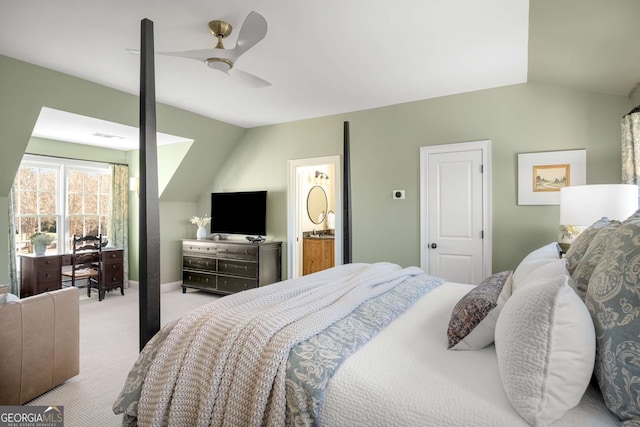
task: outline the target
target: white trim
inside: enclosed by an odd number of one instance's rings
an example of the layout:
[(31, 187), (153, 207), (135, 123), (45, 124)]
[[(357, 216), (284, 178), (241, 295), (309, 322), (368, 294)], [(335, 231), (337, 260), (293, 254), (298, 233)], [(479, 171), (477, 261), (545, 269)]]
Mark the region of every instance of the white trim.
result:
[(178, 281), (174, 282), (164, 283), (160, 285), (161, 291), (161, 292), (165, 292), (178, 290), (182, 288), (183, 282), (181, 281)]
[(342, 265), (343, 241), (343, 223), (342, 168), (341, 155), (330, 156), (302, 159), (288, 160), (287, 195), (287, 278), (293, 278), (302, 275), (300, 268), (300, 258), (302, 242), (301, 223), (299, 213), (300, 199), (297, 169), (302, 167), (331, 164), (335, 167), (333, 180), (335, 199), (335, 214), (336, 218), (335, 231), (335, 265)]
[[(160, 288), (161, 292), (166, 292), (178, 290), (182, 287), (183, 283), (182, 281), (174, 281), (176, 282), (161, 283)], [(125, 289), (138, 290), (140, 285), (138, 281), (132, 280), (128, 280), (128, 286), (125, 286)]]
[[(69, 232), (69, 221), (67, 200), (68, 198), (68, 177), (70, 171), (84, 171), (111, 174), (110, 164), (103, 162), (88, 161), (31, 154), (25, 154), (22, 159), (19, 168), (24, 167), (49, 168), (56, 170), (56, 210), (55, 215), (57, 218), (57, 248), (58, 252), (62, 253), (69, 250), (66, 246), (70, 239)], [(16, 261), (18, 270), (20, 270), (20, 263)], [(18, 257), (14, 249), (12, 255)], [(36, 215), (43, 216), (39, 211)]]
[(23, 157), (22, 162), (28, 162), (59, 166), (62, 165), (73, 167), (73, 169), (85, 168), (88, 170), (104, 169), (106, 171), (110, 171), (110, 164), (106, 162), (88, 161), (58, 157), (53, 157), (44, 155), (26, 154)]
[(483, 244), (483, 276), (487, 277), (492, 274), (492, 243), (491, 180), (491, 140), (480, 140), (471, 142), (437, 145), (420, 147), (420, 264), (422, 269), (428, 271), (428, 252), (427, 245), (430, 240), (428, 233), (428, 221), (425, 220), (428, 212), (428, 155), (436, 153), (459, 152), (474, 150), (482, 150), (483, 174), (482, 182), (483, 200), (483, 229), (484, 233)]

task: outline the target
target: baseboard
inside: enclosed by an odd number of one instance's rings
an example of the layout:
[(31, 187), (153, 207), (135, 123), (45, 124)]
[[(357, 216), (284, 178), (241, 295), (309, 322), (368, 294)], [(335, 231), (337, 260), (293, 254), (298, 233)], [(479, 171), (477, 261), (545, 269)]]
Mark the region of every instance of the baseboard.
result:
[(180, 289), (183, 283), (182, 281), (175, 281), (177, 282), (173, 282), (161, 284), (161, 292), (174, 291)]
[[(160, 291), (163, 292), (174, 291), (179, 289), (182, 285), (182, 281), (178, 281), (174, 282), (164, 283), (160, 285)], [(129, 288), (136, 289), (140, 288), (139, 287), (139, 281), (137, 281), (129, 280)]]

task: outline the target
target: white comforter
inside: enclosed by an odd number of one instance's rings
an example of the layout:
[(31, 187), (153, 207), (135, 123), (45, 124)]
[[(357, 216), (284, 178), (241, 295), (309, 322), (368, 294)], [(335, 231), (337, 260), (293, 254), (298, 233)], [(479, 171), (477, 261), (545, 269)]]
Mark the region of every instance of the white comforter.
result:
[[(184, 317), (176, 324), (163, 342), (145, 373), (137, 404), (137, 421), (139, 425), (200, 426), (214, 425), (237, 426), (284, 425), (286, 417), (286, 373), (287, 357), (291, 348), (328, 328), (374, 297), (394, 290), (414, 276), (423, 277), (424, 273), (416, 267), (403, 269), (396, 265), (387, 263), (370, 264), (350, 264), (244, 293), (235, 294), (193, 311)], [(124, 389), (129, 390), (129, 378)], [(120, 404), (116, 402), (117, 410), (121, 411)], [(443, 282), (438, 278), (437, 285)]]
[[(344, 362), (328, 385), (324, 407), (321, 418), (322, 425), (329, 427), (378, 426), (414, 426), (453, 427), (470, 425), (483, 427), (496, 426), (510, 427), (529, 426), (512, 407), (503, 390), (498, 371), (495, 349), (493, 345), (478, 351), (448, 351), (446, 331), (451, 310), (455, 304), (473, 286), (454, 283), (445, 283), (425, 296), (366, 345)], [(590, 386), (578, 407), (571, 410), (552, 426), (589, 427), (619, 426), (620, 422), (607, 410), (597, 389)]]

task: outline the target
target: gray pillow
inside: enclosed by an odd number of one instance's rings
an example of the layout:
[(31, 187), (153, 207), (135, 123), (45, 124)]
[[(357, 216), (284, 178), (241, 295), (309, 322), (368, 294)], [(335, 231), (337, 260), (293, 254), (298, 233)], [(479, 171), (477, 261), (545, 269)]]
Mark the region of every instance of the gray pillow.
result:
[(640, 235), (640, 217), (627, 219), (613, 234), (608, 245), (594, 271), (588, 284), (585, 303), (592, 317), (596, 333), (596, 355), (595, 374), (607, 407), (623, 421), (640, 423)]
[(573, 280), (570, 282), (576, 292), (584, 302), (586, 295), (589, 281), (594, 270), (601, 259), (608, 245), (613, 234), (621, 224), (619, 221), (611, 221), (610, 224), (602, 228), (598, 229), (596, 234), (593, 238), (588, 248), (585, 252), (571, 276)]
[(600, 229), (607, 226), (610, 222), (608, 218), (601, 218), (586, 229), (574, 240), (566, 254), (567, 265), (567, 269), (570, 275), (572, 275), (590, 244), (592, 239), (594, 238)]

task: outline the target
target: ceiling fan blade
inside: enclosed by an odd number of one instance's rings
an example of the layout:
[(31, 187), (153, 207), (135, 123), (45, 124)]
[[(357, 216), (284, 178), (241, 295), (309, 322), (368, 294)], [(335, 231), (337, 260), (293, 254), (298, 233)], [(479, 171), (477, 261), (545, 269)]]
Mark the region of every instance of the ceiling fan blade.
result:
[(262, 15), (252, 10), (243, 23), (238, 36), (236, 47), (232, 50), (236, 52), (237, 57), (262, 40), (266, 35), (268, 27), (267, 22)]
[(231, 68), (227, 73), (235, 79), (250, 87), (257, 88), (272, 86), (270, 85), (272, 84), (252, 74), (243, 71), (236, 68)]
[(231, 60), (232, 62), (236, 59), (237, 55), (232, 51), (224, 49), (205, 49), (184, 51), (172, 52), (154, 52), (158, 55), (169, 56), (193, 59), (203, 62), (210, 58), (223, 58)]

